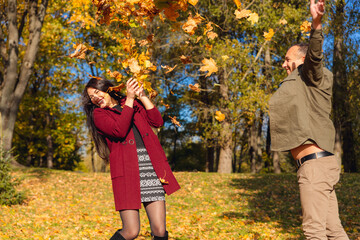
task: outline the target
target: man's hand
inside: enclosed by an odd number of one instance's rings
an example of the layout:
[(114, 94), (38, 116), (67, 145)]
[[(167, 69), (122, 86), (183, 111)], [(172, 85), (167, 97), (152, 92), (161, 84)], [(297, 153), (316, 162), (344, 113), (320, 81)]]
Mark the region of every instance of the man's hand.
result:
[(313, 23), (312, 24), (314, 29), (321, 29), (321, 21), (323, 14), (324, 16), (325, 8), (325, 0), (318, 0), (317, 4), (316, 2), (315, 4), (315, 0), (310, 0), (310, 11), (313, 19)]

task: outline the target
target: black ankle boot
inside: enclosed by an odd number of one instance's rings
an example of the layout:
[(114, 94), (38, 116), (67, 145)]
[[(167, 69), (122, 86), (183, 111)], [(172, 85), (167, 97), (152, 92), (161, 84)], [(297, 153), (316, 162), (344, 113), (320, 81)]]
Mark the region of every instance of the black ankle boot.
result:
[(111, 240), (127, 240), (120, 234), (120, 230), (122, 229), (120, 229), (116, 231), (114, 235), (109, 239)]
[(168, 240), (168, 233), (166, 230), (165, 235), (166, 236), (161, 237), (155, 236), (152, 234), (151, 233), (152, 237), (152, 240)]

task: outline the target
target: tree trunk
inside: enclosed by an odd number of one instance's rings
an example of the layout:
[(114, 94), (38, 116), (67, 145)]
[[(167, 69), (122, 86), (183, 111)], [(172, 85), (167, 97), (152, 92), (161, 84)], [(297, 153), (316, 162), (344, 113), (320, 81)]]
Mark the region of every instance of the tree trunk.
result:
[(206, 168), (206, 172), (214, 172), (214, 159), (215, 147), (212, 146), (210, 147), (205, 148), (207, 149), (207, 153)]
[[(49, 132), (46, 138), (47, 144), (47, 162), (47, 168), (53, 168), (53, 157), (54, 153), (53, 140), (51, 134), (52, 133)], [(50, 127), (50, 116), (49, 111), (46, 116), (47, 127)], [(50, 131), (50, 129), (48, 130)]]
[(249, 146), (250, 146), (249, 150), (250, 158), (251, 169), (251, 173), (255, 173), (257, 172), (256, 167), (256, 162), (257, 144), (257, 134), (255, 120), (250, 127), (249, 136)]
[[(41, 30), (48, 2), (48, 0), (44, 0), (38, 5), (38, 1), (33, 0), (29, 2), (29, 38), (27, 42), (27, 47), (20, 67), (18, 66), (19, 58), (19, 49), (18, 47), (21, 33), (17, 26), (17, 7), (16, 0), (8, 0), (8, 10), (7, 14), (8, 20), (8, 36), (6, 38), (8, 45), (8, 52), (7, 56), (2, 55), (2, 58), (5, 63), (4, 80), (1, 91), (0, 110), (3, 118), (2, 127), (3, 134), (2, 138), (5, 150), (10, 150), (12, 146), (12, 142), (16, 118), (20, 103), (23, 96), (32, 71), (39, 45)], [(2, 32), (0, 35), (0, 42), (4, 41)], [(19, 166), (18, 162), (12, 161), (13, 165)], [(21, 24), (20, 31), (22, 28)]]
[(279, 152), (275, 151), (274, 153), (273, 151), (273, 163), (274, 173), (281, 173), (280, 163)]
[(333, 18), (334, 40), (333, 67), (334, 78), (333, 95), (334, 123), (336, 131), (335, 145), (336, 149), (335, 155), (339, 157), (341, 153), (339, 141), (342, 141), (342, 154), (343, 152), (342, 160), (345, 172), (356, 172), (357, 169), (356, 164), (356, 159), (354, 145), (354, 139), (350, 108), (349, 89), (348, 77), (346, 71), (346, 65), (345, 61), (346, 57), (346, 52), (344, 47), (345, 21), (346, 18), (345, 13), (345, 7), (346, 5), (345, 0), (336, 0), (336, 9)]
[(222, 105), (221, 110), (222, 113), (225, 114), (225, 118), (222, 123), (221, 122), (222, 127), (220, 131), (220, 156), (219, 160), (218, 173), (232, 173), (232, 130), (231, 125), (230, 112), (226, 105), (229, 101), (229, 95), (227, 81), (227, 75), (226, 68), (224, 68), (222, 73), (219, 77), (220, 87), (220, 95), (223, 102), (220, 104)]

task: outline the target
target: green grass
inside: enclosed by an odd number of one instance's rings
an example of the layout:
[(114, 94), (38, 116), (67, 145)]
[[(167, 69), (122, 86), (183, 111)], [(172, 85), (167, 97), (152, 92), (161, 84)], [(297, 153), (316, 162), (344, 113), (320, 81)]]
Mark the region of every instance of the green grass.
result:
[[(167, 226), (171, 239), (299, 239), (303, 239), (301, 228), (301, 211), (295, 174), (282, 174), (278, 175), (270, 174), (259, 175), (245, 174), (227, 174), (184, 172), (177, 172), (175, 175), (183, 188), (167, 198)], [(8, 207), (0, 206), (0, 239), (109, 239), (116, 230), (121, 227), (121, 223), (118, 212), (114, 210), (113, 198), (109, 173), (81, 173), (42, 169), (29, 169), (15, 172), (14, 176), (23, 178), (20, 188), (27, 191), (28, 198), (25, 204)], [(360, 174), (343, 174), (336, 190), (339, 202), (341, 219), (350, 239), (360, 239)], [(150, 230), (144, 209), (140, 209), (141, 231), (138, 239), (150, 239)]]

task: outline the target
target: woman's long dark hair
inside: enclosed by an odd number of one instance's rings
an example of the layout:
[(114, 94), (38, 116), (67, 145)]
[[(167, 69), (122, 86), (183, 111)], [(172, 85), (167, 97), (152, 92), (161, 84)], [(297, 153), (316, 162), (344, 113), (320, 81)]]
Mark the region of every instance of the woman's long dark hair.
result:
[[(82, 95), (82, 105), (86, 115), (87, 120), (86, 123), (95, 144), (96, 150), (98, 154), (105, 162), (109, 162), (109, 150), (104, 136), (98, 133), (94, 123), (93, 114), (94, 109), (99, 107), (92, 103), (87, 91), (89, 87), (97, 89), (104, 92), (107, 92), (109, 88), (114, 86), (109, 80), (103, 79), (91, 78), (86, 85)], [(109, 93), (111, 97), (118, 101), (123, 97), (119, 93), (111, 91)]]

